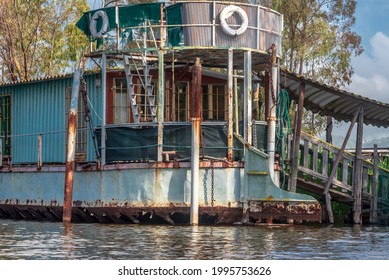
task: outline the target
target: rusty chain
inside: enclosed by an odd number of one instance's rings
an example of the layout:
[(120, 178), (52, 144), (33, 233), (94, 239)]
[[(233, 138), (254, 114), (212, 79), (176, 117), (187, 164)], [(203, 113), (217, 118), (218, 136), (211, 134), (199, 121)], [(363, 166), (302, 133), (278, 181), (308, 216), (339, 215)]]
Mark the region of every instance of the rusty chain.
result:
[(273, 83), (272, 68), (275, 58), (276, 53), (275, 50), (276, 46), (273, 43), (269, 49), (269, 55), (270, 53), (269, 60), (269, 66), (270, 66), (268, 70), (269, 78), (269, 83), (271, 91), (271, 97), (273, 102), (273, 106), (275, 106), (276, 102), (276, 100)]
[(207, 180), (208, 172), (208, 168), (206, 168), (205, 171), (203, 180), (204, 194), (204, 199), (205, 205), (208, 205), (207, 187)]

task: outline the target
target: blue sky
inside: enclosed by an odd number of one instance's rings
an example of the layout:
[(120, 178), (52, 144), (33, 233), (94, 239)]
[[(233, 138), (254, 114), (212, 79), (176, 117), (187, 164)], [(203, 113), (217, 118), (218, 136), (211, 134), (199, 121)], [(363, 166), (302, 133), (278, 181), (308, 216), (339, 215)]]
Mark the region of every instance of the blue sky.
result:
[[(355, 30), (362, 38), (362, 45), (365, 50), (361, 56), (352, 59), (352, 63), (355, 72), (352, 78), (352, 83), (346, 90), (383, 102), (389, 103), (389, 0), (358, 0), (356, 15), (356, 21)], [(365, 126), (364, 133), (364, 140), (372, 139), (376, 139), (389, 136), (389, 129), (377, 128), (370, 126)], [(344, 135), (348, 125), (334, 130), (334, 135)]]

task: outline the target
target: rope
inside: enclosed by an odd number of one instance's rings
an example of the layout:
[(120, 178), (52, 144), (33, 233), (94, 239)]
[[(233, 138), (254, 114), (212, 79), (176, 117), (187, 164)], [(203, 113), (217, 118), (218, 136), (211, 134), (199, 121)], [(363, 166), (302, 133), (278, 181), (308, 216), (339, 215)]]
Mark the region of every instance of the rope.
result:
[[(276, 128), (276, 135), (279, 144), (281, 141), (281, 148), (280, 161), (283, 171), (285, 170), (285, 162), (287, 145), (283, 145), (287, 136), (290, 132), (291, 128), (290, 116), (289, 115), (289, 110), (291, 102), (289, 97), (289, 93), (284, 89), (282, 89), (279, 94), (277, 98), (277, 102), (276, 113), (278, 122), (278, 126)], [(283, 190), (285, 186), (286, 177), (285, 176), (285, 172), (283, 172), (282, 188)]]

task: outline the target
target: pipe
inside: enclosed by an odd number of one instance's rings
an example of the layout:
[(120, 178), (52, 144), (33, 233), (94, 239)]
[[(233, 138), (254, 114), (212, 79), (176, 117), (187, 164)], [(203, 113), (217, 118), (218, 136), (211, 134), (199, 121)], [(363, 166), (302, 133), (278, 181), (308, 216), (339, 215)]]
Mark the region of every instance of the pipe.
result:
[(251, 51), (246, 51), (244, 54), (244, 138), (247, 143), (251, 145), (252, 143), (252, 60)]
[(275, 49), (274, 47), (272, 55), (273, 56), (272, 61), (272, 66), (270, 71), (272, 72), (272, 78), (269, 82), (269, 89), (268, 106), (269, 111), (268, 122), (268, 140), (267, 147), (269, 158), (269, 174), (276, 186), (278, 181), (275, 177), (274, 167), (275, 161), (275, 144), (276, 122), (277, 119), (276, 114), (276, 105), (274, 101), (277, 99), (278, 91), (278, 69), (276, 61), (277, 59), (275, 55)]
[(192, 114), (192, 139), (191, 143), (192, 147), (191, 152), (191, 198), (190, 221), (190, 225), (198, 225), (199, 221), (199, 214), (198, 210), (199, 206), (199, 163), (200, 141), (201, 117), (201, 89), (202, 67), (200, 62), (200, 58), (196, 58), (195, 64), (192, 68), (192, 97), (193, 103)]
[(233, 162), (233, 50), (229, 48), (228, 53), (228, 153), (227, 158), (229, 162)]
[(75, 167), (76, 136), (77, 128), (77, 115), (80, 86), (80, 82), (83, 72), (83, 66), (79, 65), (81, 66), (74, 72), (73, 81), (71, 95), (71, 100), (68, 124), (67, 140), (66, 161), (65, 185), (64, 190), (63, 218), (63, 222), (71, 222), (72, 207), (73, 183)]
[(102, 79), (101, 83), (102, 95), (102, 113), (101, 134), (101, 168), (103, 169), (106, 163), (106, 141), (105, 143), (106, 135), (106, 64), (106, 55), (104, 52), (102, 55)]

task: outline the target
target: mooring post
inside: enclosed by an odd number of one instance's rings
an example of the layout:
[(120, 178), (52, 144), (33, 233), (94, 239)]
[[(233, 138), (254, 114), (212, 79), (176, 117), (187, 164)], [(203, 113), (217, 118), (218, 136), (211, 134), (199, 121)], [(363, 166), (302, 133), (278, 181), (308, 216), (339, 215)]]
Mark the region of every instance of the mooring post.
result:
[(353, 179), (354, 184), (354, 188), (353, 195), (354, 193), (353, 214), (353, 224), (362, 224), (362, 174), (363, 164), (361, 156), (362, 156), (362, 145), (363, 131), (364, 113), (364, 109), (362, 104), (361, 106), (358, 121), (357, 131), (356, 152), (355, 158), (354, 181)]
[(229, 48), (228, 53), (228, 134), (228, 151), (227, 155), (228, 161), (232, 162), (233, 160), (233, 50)]
[(374, 144), (373, 162), (374, 164), (373, 169), (373, 173), (371, 194), (372, 196), (371, 201), (370, 222), (372, 224), (376, 224), (378, 219), (377, 211), (378, 209), (377, 193), (378, 173), (378, 163), (379, 165), (378, 149), (377, 144)]
[(199, 204), (199, 159), (200, 141), (201, 119), (201, 89), (202, 67), (200, 62), (200, 58), (196, 58), (194, 66), (192, 68), (192, 102), (193, 106), (192, 111), (192, 138), (191, 145), (192, 143), (191, 156), (191, 199), (190, 222), (191, 225), (198, 225), (199, 221), (199, 210), (198, 212)]
[(80, 66), (74, 73), (71, 95), (71, 101), (68, 122), (67, 140), (66, 161), (65, 186), (64, 191), (63, 218), (63, 222), (71, 222), (72, 206), (73, 185), (75, 166), (76, 137), (77, 127), (77, 117), (78, 103), (80, 87), (81, 78), (83, 74), (83, 60)]
[(292, 192), (296, 192), (297, 181), (298, 169), (298, 158), (300, 142), (301, 132), (303, 113), (304, 100), (305, 90), (305, 84), (301, 81), (299, 88), (299, 96), (297, 108), (297, 111), (295, 115), (294, 133), (293, 137), (292, 160), (291, 172), (288, 189)]

